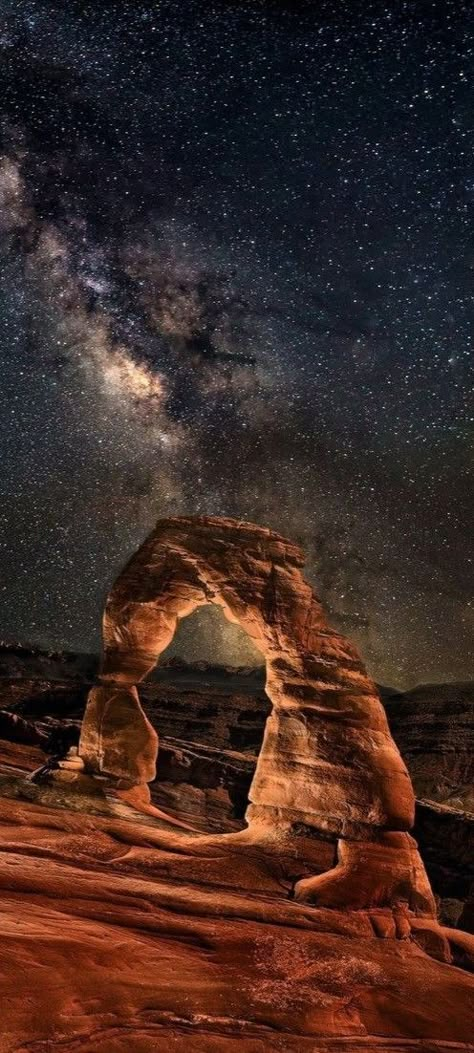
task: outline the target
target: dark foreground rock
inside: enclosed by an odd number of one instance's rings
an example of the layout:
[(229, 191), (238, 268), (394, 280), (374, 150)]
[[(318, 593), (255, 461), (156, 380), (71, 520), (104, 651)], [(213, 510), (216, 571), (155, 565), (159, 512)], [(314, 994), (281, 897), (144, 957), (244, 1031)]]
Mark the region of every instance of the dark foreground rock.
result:
[(440, 685), (422, 685), (404, 694), (382, 693), (392, 732), (401, 749), (408, 766), (418, 797), (425, 798), (465, 811), (474, 812), (474, 685), (470, 683), (453, 683)]

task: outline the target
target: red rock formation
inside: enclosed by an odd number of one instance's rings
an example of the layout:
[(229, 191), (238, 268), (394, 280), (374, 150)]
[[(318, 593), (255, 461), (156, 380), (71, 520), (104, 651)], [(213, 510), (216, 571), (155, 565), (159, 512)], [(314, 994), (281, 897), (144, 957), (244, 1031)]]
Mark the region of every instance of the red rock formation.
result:
[[(352, 901), (356, 881), (358, 905), (383, 905), (404, 899), (415, 909), (433, 913), (434, 903), (421, 860), (407, 831), (414, 821), (414, 798), (409, 776), (391, 736), (379, 696), (354, 647), (328, 626), (320, 604), (302, 575), (303, 554), (297, 546), (269, 529), (228, 519), (210, 517), (162, 519), (116, 581), (108, 599), (104, 618), (101, 684), (89, 696), (79, 748), (88, 773), (112, 777), (119, 792), (133, 794), (133, 802), (150, 811), (146, 784), (154, 778), (157, 738), (141, 708), (135, 686), (149, 671), (172, 639), (178, 620), (205, 603), (218, 604), (230, 620), (239, 623), (264, 655), (267, 669), (266, 692), (273, 703), (250, 792), (251, 804), (247, 812), (248, 841), (296, 840), (303, 833), (305, 845), (313, 838), (312, 854), (317, 857), (318, 839), (339, 839), (339, 864), (331, 873), (305, 880), (296, 886), (296, 897), (333, 906)], [(368, 872), (361, 887), (362, 872)]]

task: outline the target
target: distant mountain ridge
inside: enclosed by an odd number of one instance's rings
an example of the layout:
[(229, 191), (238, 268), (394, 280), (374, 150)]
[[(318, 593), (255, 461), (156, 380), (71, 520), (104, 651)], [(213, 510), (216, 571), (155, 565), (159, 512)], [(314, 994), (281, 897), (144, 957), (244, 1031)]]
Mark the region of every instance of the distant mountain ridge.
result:
[[(0, 640), (0, 676), (9, 675), (11, 668), (18, 664), (19, 675), (21, 675), (21, 662), (27, 662), (29, 674), (35, 663), (47, 663), (51, 671), (56, 668), (61, 671), (63, 679), (76, 674), (76, 670), (89, 671), (92, 677), (96, 674), (99, 664), (99, 653), (50, 650), (39, 646)], [(404, 691), (387, 685), (377, 684), (378, 688), (383, 699), (410, 699), (424, 702), (427, 694), (438, 699), (465, 698), (468, 702), (474, 695), (474, 681), (449, 681), (440, 683), (434, 682), (420, 683)], [(161, 659), (152, 677), (163, 669), (179, 673), (207, 673), (213, 675), (247, 676), (264, 677), (264, 666), (222, 664), (203, 661), (190, 661), (178, 655), (174, 655), (167, 658)]]

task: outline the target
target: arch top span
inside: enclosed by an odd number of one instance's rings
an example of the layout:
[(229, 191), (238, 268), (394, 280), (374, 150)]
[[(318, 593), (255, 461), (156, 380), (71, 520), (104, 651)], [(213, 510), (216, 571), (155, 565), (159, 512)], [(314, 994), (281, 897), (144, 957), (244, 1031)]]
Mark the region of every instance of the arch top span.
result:
[[(199, 606), (213, 604), (219, 606), (229, 620), (242, 626), (265, 657), (271, 652), (281, 650), (281, 635), (287, 636), (287, 648), (298, 629), (295, 619), (299, 606), (322, 618), (322, 611), (302, 577), (304, 554), (297, 545), (268, 528), (223, 517), (177, 517), (159, 520), (155, 529), (120, 574), (107, 599), (103, 622), (103, 658), (101, 678), (135, 682), (148, 672), (172, 638), (178, 620), (190, 614)], [(280, 610), (275, 609), (277, 578), (280, 595)], [(143, 672), (137, 668), (143, 662)]]

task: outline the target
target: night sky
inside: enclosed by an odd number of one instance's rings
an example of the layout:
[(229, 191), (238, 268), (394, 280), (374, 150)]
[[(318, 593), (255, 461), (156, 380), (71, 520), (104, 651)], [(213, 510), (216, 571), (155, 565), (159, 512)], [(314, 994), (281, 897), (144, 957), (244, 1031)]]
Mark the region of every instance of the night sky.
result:
[[(114, 576), (161, 515), (225, 514), (266, 524), (302, 542), (308, 554), (308, 571), (335, 623), (358, 643), (373, 675), (395, 686), (473, 676), (472, 547), (469, 510), (473, 410), (469, 405), (473, 251), (472, 81), (473, 17), (470, 2), (346, 2), (291, 4), (265, 2), (57, 3), (0, 0), (0, 101), (2, 132), (0, 176), (1, 366), (0, 637), (58, 648), (97, 650), (101, 605)], [(180, 629), (179, 653), (237, 663), (252, 659), (235, 630), (201, 614)]]

